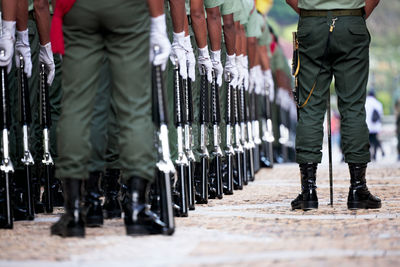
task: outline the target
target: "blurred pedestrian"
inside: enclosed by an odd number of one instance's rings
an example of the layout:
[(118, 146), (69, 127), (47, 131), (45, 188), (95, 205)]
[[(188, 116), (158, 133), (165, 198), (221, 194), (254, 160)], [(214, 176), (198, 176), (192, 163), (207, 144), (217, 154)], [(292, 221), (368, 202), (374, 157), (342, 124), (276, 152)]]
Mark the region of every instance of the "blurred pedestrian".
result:
[(366, 120), (369, 131), (369, 139), (371, 147), (371, 160), (376, 160), (377, 149), (381, 149), (383, 157), (385, 154), (378, 138), (378, 135), (382, 128), (382, 124), (383, 108), (382, 103), (376, 98), (374, 90), (370, 90), (366, 99), (366, 103), (365, 107), (366, 111)]

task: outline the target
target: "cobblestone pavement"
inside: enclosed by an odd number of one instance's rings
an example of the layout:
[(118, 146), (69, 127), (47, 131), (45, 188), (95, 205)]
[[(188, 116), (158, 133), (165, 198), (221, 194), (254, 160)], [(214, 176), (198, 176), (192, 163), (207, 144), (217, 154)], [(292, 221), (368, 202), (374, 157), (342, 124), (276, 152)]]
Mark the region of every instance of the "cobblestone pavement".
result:
[(367, 173), (369, 189), (383, 199), (383, 207), (379, 210), (355, 211), (347, 211), (346, 204), (349, 180), (347, 165), (334, 163), (334, 207), (329, 206), (328, 167), (324, 164), (318, 168), (318, 191), (321, 207), (315, 212), (290, 211), (290, 202), (299, 191), (299, 174), (297, 165), (291, 164), (275, 165), (273, 169), (263, 169), (257, 174), (256, 181), (247, 185), (243, 191), (235, 191), (234, 196), (226, 196), (221, 200), (210, 200), (208, 205), (198, 205), (188, 218), (176, 218), (177, 228), (174, 236), (126, 237), (123, 220), (107, 220), (103, 228), (87, 229), (86, 239), (52, 237), (49, 233), (49, 226), (58, 219), (61, 209), (51, 215), (39, 215), (34, 222), (16, 222), (14, 231), (0, 229), (0, 266), (110, 266), (157, 266), (269, 266), (339, 266), (400, 266), (400, 164), (393, 161), (369, 164)]

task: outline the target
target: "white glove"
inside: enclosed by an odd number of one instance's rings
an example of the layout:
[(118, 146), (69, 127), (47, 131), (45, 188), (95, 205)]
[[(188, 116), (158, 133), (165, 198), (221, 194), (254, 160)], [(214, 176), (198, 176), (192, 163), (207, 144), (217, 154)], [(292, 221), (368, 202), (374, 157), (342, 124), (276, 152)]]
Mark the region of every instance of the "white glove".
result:
[(272, 75), (272, 73), (270, 69), (267, 70), (263, 72), (264, 82), (265, 82), (267, 87), (269, 91), (270, 102), (271, 101), (273, 101), (274, 97), (274, 81)]
[(263, 72), (260, 65), (257, 65), (256, 68), (256, 73), (257, 77), (256, 81), (256, 85), (255, 89), (259, 91), (257, 92), (260, 93), (264, 90), (265, 90), (265, 86), (264, 81)]
[(50, 42), (44, 45), (45, 46), (40, 45), (39, 60), (40, 62), (44, 63), (47, 76), (47, 82), (50, 86), (52, 84), (55, 74), (55, 67), (53, 55), (51, 47), (51, 43)]
[(170, 59), (175, 66), (176, 59), (178, 62), (178, 64), (180, 68), (179, 71), (180, 74), (183, 79), (187, 79), (187, 63), (186, 56), (185, 43), (184, 45), (185, 39), (185, 31), (178, 33), (173, 32), (173, 42), (171, 47), (172, 49), (171, 50)]
[(191, 44), (190, 35), (189, 35), (185, 37), (185, 43), (184, 41), (185, 46), (187, 63), (188, 73), (189, 78), (194, 82), (195, 80), (195, 68), (196, 62), (195, 57), (193, 51), (192, 45)]
[(16, 26), (16, 21), (4, 21), (3, 19), (2, 24), (2, 34), (0, 40), (0, 51), (4, 51), (4, 53), (0, 53), (0, 67), (7, 67), (7, 70), (8, 74), (11, 70), (12, 64), (12, 58), (14, 51), (15, 34)]
[[(207, 44), (204, 48), (200, 48), (198, 49), (199, 53), (198, 58), (198, 66), (200, 74), (202, 75), (206, 74), (209, 82), (210, 84), (212, 81), (212, 71), (213, 67), (209, 54), (208, 47)], [(206, 71), (201, 70), (203, 69), (202, 66), (204, 66), (205, 70)]]
[(239, 68), (236, 64), (236, 55), (234, 54), (232, 55), (226, 55), (225, 70), (225, 75), (224, 73), (225, 79), (225, 81), (228, 81), (228, 74), (229, 72), (231, 79), (231, 83), (230, 81), (231, 86), (235, 88), (238, 84), (239, 72)]
[(29, 42), (29, 38), (28, 29), (27, 29), (23, 31), (17, 31), (17, 36), (15, 46), (16, 54), (15, 52), (15, 57), (16, 67), (19, 68), (20, 66), (20, 56), (22, 56), (24, 61), (24, 71), (26, 74), (28, 78), (30, 78), (32, 74), (32, 69), (31, 52)]
[(258, 89), (255, 87), (258, 87), (257, 79), (263, 78), (258, 76), (259, 74), (259, 70), (257, 70), (261, 67), (258, 65), (253, 67), (250, 69), (249, 80), (250, 78), (249, 87), (251, 88), (255, 88), (256, 91), (257, 89), (256, 93), (259, 93)]
[(235, 59), (235, 62), (238, 74), (237, 79), (237, 84), (241, 85), (243, 82), (244, 77), (244, 73), (242, 67), (241, 61), (243, 57), (243, 55), (241, 54), (239, 55), (237, 55)]
[(248, 62), (248, 58), (247, 56), (243, 56), (241, 59), (241, 70), (243, 74), (243, 75), (245, 90), (248, 90), (249, 88), (249, 77)]
[(216, 50), (218, 51), (211, 51), (211, 60), (213, 67), (215, 75), (216, 75), (218, 87), (221, 87), (222, 85), (222, 81), (223, 69), (221, 61), (221, 50)]
[[(155, 17), (151, 17), (150, 40), (150, 61), (155, 65), (161, 65), (163, 71), (165, 70), (169, 55), (171, 51), (171, 45), (167, 35), (166, 26), (165, 14)], [(160, 48), (160, 52), (158, 55), (154, 55), (154, 49), (153, 49), (156, 45)]]

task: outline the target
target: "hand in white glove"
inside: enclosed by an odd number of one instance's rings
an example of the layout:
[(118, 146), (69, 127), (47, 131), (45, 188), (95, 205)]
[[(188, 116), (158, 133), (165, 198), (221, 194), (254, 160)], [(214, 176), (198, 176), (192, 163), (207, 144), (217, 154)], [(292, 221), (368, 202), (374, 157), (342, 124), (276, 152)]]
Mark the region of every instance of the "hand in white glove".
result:
[[(155, 17), (151, 17), (150, 40), (150, 61), (155, 65), (161, 65), (162, 70), (165, 70), (169, 55), (171, 51), (171, 45), (167, 35), (166, 27), (165, 14)], [(160, 48), (160, 53), (156, 55), (154, 53), (154, 47), (157, 46)]]
[(221, 87), (222, 85), (222, 81), (223, 69), (221, 61), (221, 50), (217, 50), (219, 51), (211, 51), (211, 60), (213, 67), (215, 75), (216, 75), (218, 87)]
[(195, 80), (195, 68), (196, 62), (191, 43), (190, 39), (190, 35), (189, 35), (185, 37), (185, 46), (187, 63), (188, 73), (189, 78), (194, 82)]
[(238, 74), (237, 79), (237, 84), (240, 85), (243, 83), (244, 75), (243, 69), (242, 68), (241, 61), (243, 57), (243, 54), (239, 55), (236, 55), (235, 62)]
[(270, 69), (267, 70), (263, 72), (264, 82), (266, 83), (267, 89), (269, 93), (270, 100), (273, 101), (274, 97), (274, 91), (275, 93), (274, 85), (274, 81), (272, 75), (272, 73)]
[(17, 37), (15, 45), (15, 51), (16, 49), (15, 57), (16, 67), (19, 68), (20, 66), (20, 56), (24, 57), (23, 58), (24, 64), (24, 71), (26, 74), (28, 78), (30, 78), (32, 74), (32, 69), (31, 52), (29, 42), (29, 38), (28, 29), (24, 30), (26, 31), (17, 31)]
[[(250, 69), (249, 78), (249, 88), (255, 88), (256, 88), (258, 84), (257, 83), (257, 79), (259, 79), (263, 77), (258, 77), (259, 73), (258, 68), (260, 68), (260, 66), (258, 65), (256, 66), (255, 66)], [(254, 89), (254, 90), (258, 90), (255, 92), (257, 93), (259, 92), (258, 89)]]
[(238, 69), (239, 69), (237, 65), (236, 64), (236, 55), (235, 54), (231, 55), (226, 55), (226, 60), (224, 73), (225, 81), (228, 81), (228, 74), (229, 72), (231, 81), (230, 83), (232, 87), (236, 87), (238, 84), (238, 80), (239, 76)]
[(187, 79), (187, 68), (186, 51), (184, 46), (185, 38), (185, 33), (184, 31), (180, 33), (173, 33), (173, 42), (171, 47), (172, 49), (171, 50), (170, 59), (175, 66), (175, 64), (177, 60), (180, 69), (179, 70), (180, 75), (183, 79)]
[(244, 82), (245, 90), (248, 90), (249, 88), (249, 77), (248, 62), (248, 58), (247, 56), (243, 56), (241, 59), (241, 70), (243, 74), (243, 78)]
[(256, 88), (254, 89), (258, 90), (258, 92), (265, 90), (265, 86), (264, 81), (263, 72), (260, 65), (257, 65), (256, 68), (256, 73), (257, 77), (256, 82)]
[(2, 24), (2, 35), (0, 39), (0, 67), (7, 67), (8, 74), (11, 70), (12, 64), (12, 58), (14, 51), (15, 32), (16, 28), (16, 22), (14, 21), (4, 21), (3, 19)]
[[(213, 66), (209, 55), (208, 46), (203, 47), (205, 48), (199, 48), (198, 62), (198, 66), (200, 74), (203, 75), (207, 75), (208, 82), (211, 83), (212, 81), (212, 72)], [(203, 65), (204, 67), (204, 72), (203, 69)]]
[(50, 42), (44, 45), (45, 46), (40, 45), (39, 57), (39, 61), (43, 63), (44, 63), (47, 76), (47, 82), (50, 86), (52, 84), (55, 74), (55, 67), (53, 55), (51, 47), (51, 43)]

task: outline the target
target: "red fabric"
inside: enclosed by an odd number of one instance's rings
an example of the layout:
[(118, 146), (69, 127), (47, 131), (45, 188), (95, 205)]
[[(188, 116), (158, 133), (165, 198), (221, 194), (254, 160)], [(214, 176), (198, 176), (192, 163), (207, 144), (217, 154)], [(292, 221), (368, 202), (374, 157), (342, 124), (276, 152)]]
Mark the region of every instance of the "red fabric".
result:
[(271, 54), (274, 54), (276, 47), (277, 44), (274, 40), (272, 43), (271, 41), (270, 48)]
[(65, 51), (64, 45), (63, 28), (62, 30), (63, 19), (64, 15), (70, 11), (76, 0), (57, 0), (51, 24), (50, 39), (51, 39), (52, 49), (53, 53), (58, 53), (64, 55)]

